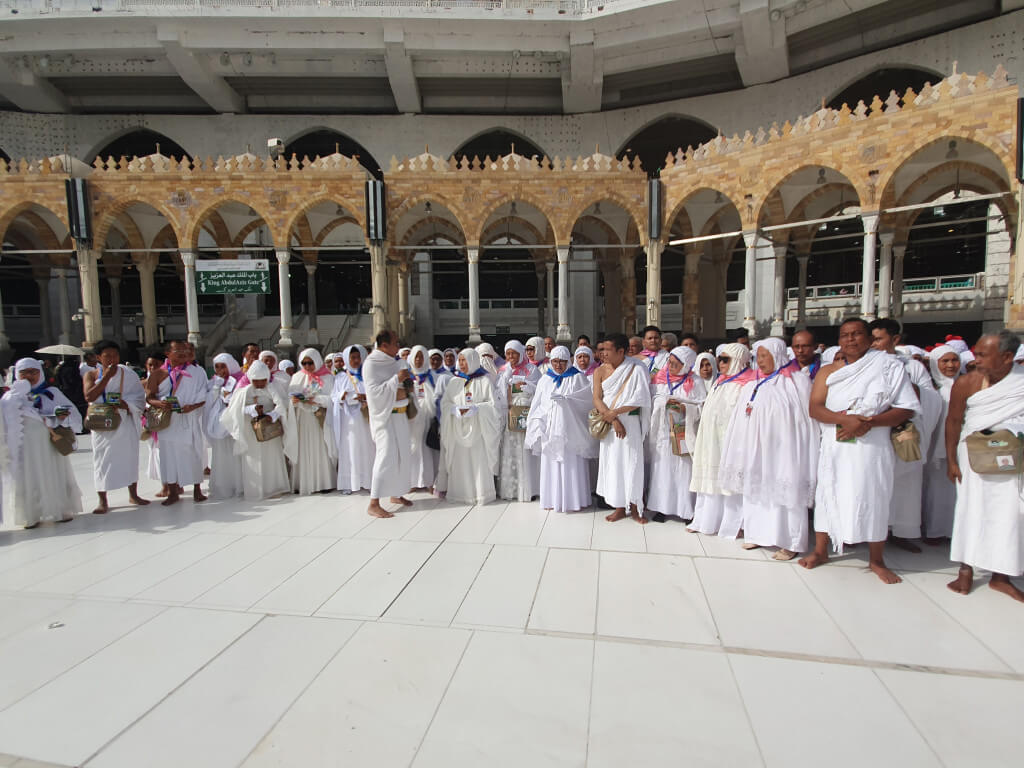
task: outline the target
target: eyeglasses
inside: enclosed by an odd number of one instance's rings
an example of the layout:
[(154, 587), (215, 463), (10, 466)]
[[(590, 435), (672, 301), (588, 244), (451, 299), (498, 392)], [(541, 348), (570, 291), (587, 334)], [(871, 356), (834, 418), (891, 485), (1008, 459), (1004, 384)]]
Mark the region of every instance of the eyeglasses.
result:
[(726, 356), (718, 356), (717, 361), (723, 363), (727, 363), (731, 361), (731, 358)]
[(300, 363), (304, 367), (314, 367), (315, 365), (314, 361), (309, 360), (305, 360)]

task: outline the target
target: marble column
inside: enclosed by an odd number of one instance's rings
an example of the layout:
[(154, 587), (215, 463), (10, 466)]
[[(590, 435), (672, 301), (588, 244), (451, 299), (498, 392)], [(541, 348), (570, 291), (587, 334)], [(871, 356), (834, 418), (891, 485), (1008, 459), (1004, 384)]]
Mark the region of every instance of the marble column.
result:
[(398, 266), (398, 331), (399, 337), (406, 345), (410, 345), (410, 330), (409, 293), (409, 263), (403, 260)]
[(546, 328), (547, 322), (547, 301), (545, 277), (546, 271), (544, 262), (539, 262), (535, 261), (536, 290), (537, 304), (537, 323), (536, 327), (539, 333)]
[(290, 258), (290, 252), (286, 250), (278, 250), (276, 254), (278, 265), (280, 324), (280, 336), (278, 346), (282, 348), (289, 348), (295, 345), (292, 336), (293, 329), (292, 324), (293, 320), (292, 313), (289, 266)]
[(371, 266), (371, 290), (372, 294), (371, 305), (373, 337), (387, 328), (387, 318), (385, 306), (387, 301), (387, 276), (385, 260), (385, 251), (383, 243), (374, 243), (369, 246)]
[(569, 301), (569, 248), (560, 246), (557, 250), (558, 268), (558, 322), (556, 332), (556, 342), (563, 343), (571, 341), (570, 336), (570, 329), (568, 317)]
[(892, 278), (893, 286), (892, 290), (891, 311), (892, 316), (901, 319), (904, 313), (903, 308), (904, 259), (906, 248), (905, 244), (897, 245), (893, 245), (893, 257)]
[(699, 332), (700, 322), (700, 265), (703, 253), (698, 244), (686, 244), (685, 249), (685, 262), (683, 282), (681, 287), (682, 291), (681, 305), (682, 309), (682, 329), (691, 331), (695, 333)]
[(471, 344), (479, 344), (482, 340), (480, 330), (479, 285), (479, 249), (471, 246), (467, 250), (468, 272), (468, 294), (469, 298), (468, 317), (468, 339)]
[(619, 264), (621, 279), (622, 322), (624, 333), (628, 336), (636, 333), (637, 329), (636, 304), (637, 296), (635, 268), (634, 261), (635, 257), (630, 255), (624, 248)]
[(309, 330), (307, 335), (306, 344), (313, 345), (319, 344), (318, 321), (318, 312), (316, 282), (317, 262), (307, 262), (304, 264), (307, 275), (307, 298), (308, 324)]
[(877, 230), (879, 215), (875, 213), (862, 213), (861, 217), (863, 224), (864, 232), (862, 266), (862, 287), (861, 316), (866, 320), (870, 321), (875, 319), (875, 283), (876, 279), (875, 264)]
[(646, 248), (647, 275), (646, 296), (646, 324), (661, 327), (661, 302), (662, 284), (660, 271), (662, 246), (659, 240), (648, 240)]
[(777, 245), (773, 247), (774, 253), (773, 313), (773, 318), (770, 332), (772, 336), (783, 337), (785, 333), (785, 318), (787, 301), (786, 294), (785, 279), (786, 257), (789, 246), (783, 245)]
[(892, 264), (892, 250), (895, 233), (888, 232), (879, 234), (881, 245), (879, 264), (878, 318), (886, 318), (891, 316)]
[(556, 329), (555, 302), (555, 286), (554, 273), (555, 263), (550, 261), (545, 262), (546, 274), (546, 307), (547, 315), (546, 324), (542, 324), (539, 329), (545, 331), (547, 335), (554, 337)]
[[(6, 351), (10, 349), (9, 339), (6, 334), (2, 294), (0, 294), (0, 351)], [(42, 310), (42, 301), (41, 303), (41, 312)]]
[(759, 234), (755, 231), (743, 232), (744, 241), (746, 246), (745, 259), (744, 288), (744, 320), (743, 324), (747, 329), (751, 338), (756, 337), (756, 318), (755, 314), (756, 308), (756, 251)]
[(187, 340), (198, 349), (201, 339), (199, 322), (197, 292), (195, 279), (196, 271), (195, 267), (196, 257), (195, 251), (181, 251), (180, 253), (184, 269), (187, 334)]
[[(53, 343), (53, 333), (49, 289), (50, 279), (48, 275), (35, 277), (39, 292), (41, 331), (40, 345), (48, 345)], [(2, 346), (6, 341), (4, 337), (0, 337), (0, 349), (7, 349)], [(0, 313), (0, 333), (2, 333), (2, 313)], [(48, 266), (45, 271), (49, 273)]]
[(68, 270), (65, 268), (58, 268), (57, 271), (59, 294), (60, 332), (58, 343), (65, 344), (71, 344), (71, 336), (72, 312), (71, 312), (68, 282)]
[(76, 250), (82, 297), (82, 313), (84, 317), (84, 340), (82, 346), (89, 349), (103, 337), (102, 321), (102, 313), (99, 292), (98, 259), (98, 250), (90, 249), (82, 245), (77, 245)]
[(799, 268), (798, 289), (799, 293), (798, 297), (797, 326), (797, 330), (805, 330), (807, 326), (807, 292), (808, 270), (809, 254), (801, 254), (797, 256)]
[(143, 332), (144, 346), (149, 347), (159, 344), (158, 331), (158, 322), (156, 302), (154, 276), (159, 258), (158, 254), (145, 254), (134, 264), (139, 274), (143, 321)]

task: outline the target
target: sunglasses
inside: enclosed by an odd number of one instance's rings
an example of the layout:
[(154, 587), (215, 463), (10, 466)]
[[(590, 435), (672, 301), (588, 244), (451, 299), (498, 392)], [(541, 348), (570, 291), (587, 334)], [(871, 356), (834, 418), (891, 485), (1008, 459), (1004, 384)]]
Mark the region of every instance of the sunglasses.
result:
[(718, 362), (727, 363), (731, 361), (731, 358), (726, 356), (720, 356), (717, 358)]
[(306, 361), (302, 361), (301, 365), (304, 367), (314, 367), (315, 363), (314, 362), (309, 360), (304, 360)]

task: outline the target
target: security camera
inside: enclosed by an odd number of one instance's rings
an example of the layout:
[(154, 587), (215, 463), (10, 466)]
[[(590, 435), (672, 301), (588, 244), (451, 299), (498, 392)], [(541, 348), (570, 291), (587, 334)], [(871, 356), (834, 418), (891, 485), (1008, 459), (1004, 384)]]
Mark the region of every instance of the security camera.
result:
[(280, 156), (284, 151), (284, 146), (283, 141), (279, 138), (270, 138), (267, 142), (267, 150), (270, 155), (275, 158)]

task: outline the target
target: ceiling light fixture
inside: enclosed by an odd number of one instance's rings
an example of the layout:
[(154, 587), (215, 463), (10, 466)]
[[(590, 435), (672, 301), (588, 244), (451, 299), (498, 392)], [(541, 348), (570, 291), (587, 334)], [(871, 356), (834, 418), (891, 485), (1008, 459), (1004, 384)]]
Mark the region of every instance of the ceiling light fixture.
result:
[(818, 175), (816, 181), (816, 185), (823, 185), (827, 183), (826, 176), (825, 177), (826, 172), (824, 168), (819, 168)]

